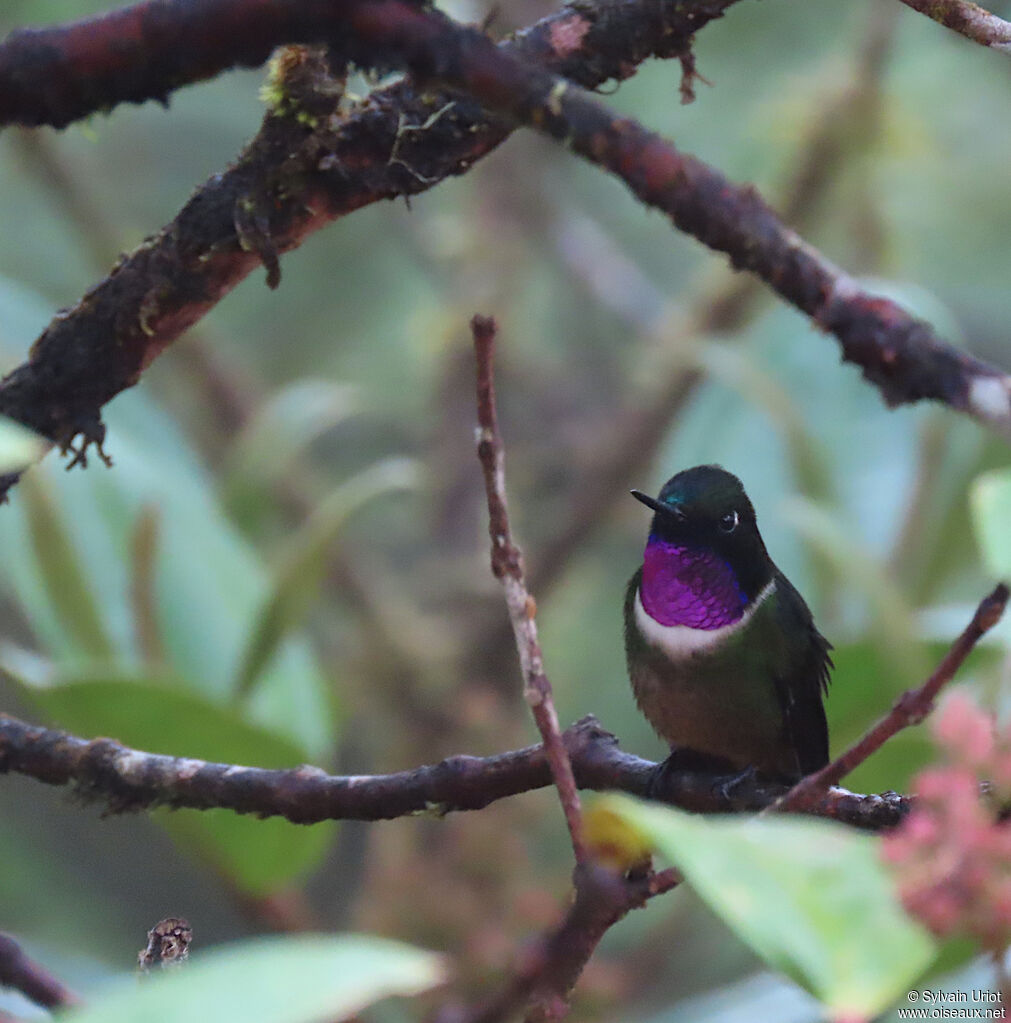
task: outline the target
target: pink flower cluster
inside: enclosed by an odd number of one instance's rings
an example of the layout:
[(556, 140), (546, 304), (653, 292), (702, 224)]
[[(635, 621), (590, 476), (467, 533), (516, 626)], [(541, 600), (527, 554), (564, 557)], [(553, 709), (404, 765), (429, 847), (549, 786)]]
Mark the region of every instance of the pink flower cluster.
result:
[[(991, 716), (981, 710), (965, 692), (952, 693), (934, 717), (932, 732), (943, 753), (943, 762), (921, 772), (914, 781), (917, 803), (902, 825), (883, 838), (883, 856), (895, 866), (900, 897), (908, 912), (939, 936), (958, 934), (973, 937), (989, 950), (1004, 949), (1011, 940), (1011, 822), (999, 820), (999, 809), (1011, 795), (1011, 726), (998, 731)], [(983, 780), (992, 784), (990, 793), (982, 798), (980, 787)]]

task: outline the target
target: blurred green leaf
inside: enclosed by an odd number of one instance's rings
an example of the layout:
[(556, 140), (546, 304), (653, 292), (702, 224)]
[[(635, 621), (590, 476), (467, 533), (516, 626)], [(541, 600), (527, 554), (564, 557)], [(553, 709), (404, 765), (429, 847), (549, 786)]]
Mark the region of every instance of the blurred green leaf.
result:
[(157, 552), (159, 544), (160, 519), (158, 509), (152, 505), (145, 505), (140, 510), (130, 538), (129, 547), (130, 573), (130, 606), (138, 648), (148, 665), (162, 665), (167, 663), (157, 619), (157, 603), (154, 584)]
[[(137, 607), (132, 598), (131, 539), (146, 516), (156, 512), (159, 522), (157, 552), (145, 572), (152, 618), (143, 624), (150, 638), (158, 636), (167, 665), (190, 689), (228, 700), (245, 636), (268, 587), (263, 561), (223, 514), (211, 479), (188, 439), (142, 383), (103, 410), (115, 469), (66, 473), (53, 457), (31, 473), (51, 492), (53, 505), (61, 510), (59, 521), (74, 549), (84, 583), (121, 664), (158, 651), (139, 649)], [(31, 628), (45, 655), (61, 670), (89, 667), (99, 649), (94, 643), (85, 648), (67, 627), (58, 602), (69, 599), (62, 585), (51, 594), (30, 539), (38, 527), (26, 485), (13, 490), (4, 528), (0, 533), (1, 587)], [(332, 749), (337, 703), (304, 636), (291, 635), (263, 674), (255, 700), (245, 708), (248, 716), (289, 737), (315, 757)], [(0, 274), (0, 348), (8, 366), (19, 360), (25, 343), (51, 319), (51, 303)]]
[[(835, 666), (826, 704), (833, 755), (838, 755), (889, 711), (895, 699), (906, 687), (904, 679), (893, 672), (878, 643), (863, 641), (838, 645), (831, 653)], [(935, 749), (925, 728), (904, 729), (846, 778), (842, 784), (858, 792), (878, 792), (886, 790), (906, 791), (913, 774), (935, 758)], [(931, 654), (942, 644), (933, 644)]]
[(416, 484), (418, 477), (417, 464), (405, 458), (390, 458), (377, 463), (339, 486), (317, 506), (302, 527), (290, 537), (281, 555), (273, 586), (251, 630), (236, 678), (235, 691), (242, 695), (251, 691), (261, 673), (273, 658), (279, 645), (289, 632), (300, 624), (317, 596), (326, 570), (328, 553), (341, 529), (350, 516), (368, 501), (396, 490), (408, 489)]
[(787, 385), (783, 383), (759, 362), (754, 353), (740, 347), (711, 343), (701, 350), (700, 361), (711, 377), (732, 388), (766, 415), (782, 437), (791, 466), (801, 490), (815, 499), (827, 501), (833, 497), (833, 484), (829, 459), (807, 427), (804, 416)]
[[(148, 676), (102, 673), (87, 676), (79, 673), (42, 688), (18, 681), (25, 696), (56, 724), (86, 738), (108, 736), (134, 748), (161, 754), (268, 768), (294, 768), (305, 761), (305, 751), (284, 736), (245, 721), (235, 709), (215, 704), (193, 693), (168, 675)], [(156, 817), (199, 858), (209, 862), (243, 890), (260, 894), (284, 887), (317, 864), (332, 841), (336, 825), (330, 822), (309, 826), (292, 824), (280, 818), (261, 820), (224, 810), (202, 811), (160, 811)]]
[(356, 387), (323, 379), (298, 380), (279, 389), (261, 406), (237, 438), (228, 458), (223, 487), (226, 503), (234, 508), (252, 494), (278, 479), (288, 470), (293, 459), (315, 440), (360, 411), (363, 406)]
[(753, 1023), (757, 1020), (768, 1020), (777, 1023), (823, 1023), (824, 1015), (818, 1003), (794, 984), (775, 973), (761, 972), (678, 1002), (673, 1006), (647, 1018), (643, 1023)]
[(923, 422), (918, 437), (915, 474), (901, 528), (889, 554), (889, 565), (893, 575), (905, 591), (916, 595), (916, 602), (922, 606), (934, 601), (948, 602), (954, 577), (970, 577), (978, 574), (978, 550), (975, 544), (967, 497), (971, 480), (979, 471), (985, 436), (975, 424), (935, 407)]
[(4, 416), (0, 416), (0, 474), (20, 469), (35, 461), (43, 455), (49, 445), (47, 441), (22, 425)]
[(607, 798), (608, 805), (652, 840), (660, 852), (681, 870), (697, 892), (720, 917), (770, 965), (786, 974), (816, 997), (834, 1015), (864, 1019), (876, 1015), (907, 991), (930, 964), (937, 950), (926, 932), (903, 913), (878, 853), (878, 840), (829, 821), (780, 818), (705, 818), (616, 796)]
[(333, 844), (337, 822), (323, 822), (312, 825), (296, 825), (276, 816), (265, 819), (237, 814), (228, 810), (157, 810), (154, 817), (184, 849), (202, 863), (230, 881), (236, 888), (253, 896), (262, 897), (281, 891), (301, 881), (317, 867)]
[(343, 935), (262, 938), (236, 943), (193, 956), (185, 966), (159, 972), (140, 983), (118, 985), (84, 1009), (61, 1016), (69, 1023), (174, 1023), (203, 1020), (219, 1023), (315, 1023), (320, 1020), (344, 1020), (376, 1001), (394, 995), (410, 996), (439, 984), (445, 976), (441, 957), (400, 943), (369, 936)]
[(929, 663), (916, 641), (917, 629), (912, 606), (889, 576), (884, 566), (847, 529), (840, 517), (825, 506), (797, 497), (789, 500), (784, 507), (784, 514), (816, 551), (831, 564), (841, 579), (865, 596), (870, 614), (868, 629), (876, 639), (882, 658), (891, 673), (906, 686), (922, 679)]
[[(162, 412), (142, 386), (121, 396), (107, 411), (108, 445), (116, 460), (113, 471), (97, 466), (85, 472), (64, 473), (55, 461), (43, 462), (12, 494), (7, 526), (0, 533), (0, 558), (6, 566), (0, 584), (17, 604), (46, 652), (60, 669), (85, 667), (105, 650), (124, 663), (134, 663), (139, 656), (137, 608), (131, 597), (131, 540), (144, 516), (156, 511), (159, 523), (157, 550), (148, 571), (154, 616), (145, 627), (159, 639), (166, 664), (188, 687), (224, 702), (231, 698), (236, 668), (250, 625), (267, 590), (267, 574), (262, 561), (223, 514), (208, 475), (172, 420)], [(315, 757), (332, 748), (334, 709), (316, 658), (304, 637), (291, 633), (261, 676), (259, 698), (246, 709), (249, 716), (290, 737)], [(92, 638), (86, 647), (66, 628), (64, 604), (85, 606), (64, 583), (49, 585), (40, 569), (41, 558), (53, 560), (52, 572), (67, 573), (77, 564), (78, 588), (85, 587), (109, 639), (105, 649)], [(32, 484), (47, 488), (53, 506), (74, 511), (56, 518), (76, 557), (72, 562), (48, 540), (30, 543), (50, 519), (37, 513), (41, 497), (32, 498)]]
[(984, 473), (973, 482), (970, 494), (970, 501), (976, 535), (986, 567), (996, 578), (1011, 579), (1011, 490), (1011, 469), (1002, 469)]
[[(902, 678), (895, 675), (877, 643), (859, 641), (840, 644), (831, 652), (835, 666), (826, 704), (833, 755), (838, 755), (889, 711), (894, 701), (907, 688)], [(844, 780), (846, 786), (859, 792), (907, 791), (914, 774), (936, 759), (937, 752), (927, 727), (915, 726), (901, 731)], [(990, 675), (1001, 662), (1002, 652), (998, 643), (983, 643), (976, 646), (960, 670), (958, 681)], [(940, 663), (951, 644), (945, 641), (931, 640), (918, 644), (922, 657), (932, 666)], [(973, 614), (970, 608), (960, 621), (963, 628)]]
[(22, 491), (26, 502), (29, 534), (41, 578), (47, 595), (60, 622), (84, 655), (97, 660), (114, 658), (115, 649), (107, 634), (101, 611), (87, 580), (73, 539), (65, 527), (55, 501), (40, 475), (32, 473), (22, 481)]

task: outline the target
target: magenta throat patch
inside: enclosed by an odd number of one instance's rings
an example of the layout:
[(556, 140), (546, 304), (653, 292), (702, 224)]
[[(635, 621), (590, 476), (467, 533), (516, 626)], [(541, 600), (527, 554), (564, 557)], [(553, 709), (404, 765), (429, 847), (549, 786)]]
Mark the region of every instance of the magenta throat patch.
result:
[(643, 607), (652, 619), (665, 626), (679, 625), (697, 629), (714, 630), (734, 623), (743, 616), (747, 600), (731, 567), (712, 551), (675, 545), (651, 536), (646, 545), (640, 594)]

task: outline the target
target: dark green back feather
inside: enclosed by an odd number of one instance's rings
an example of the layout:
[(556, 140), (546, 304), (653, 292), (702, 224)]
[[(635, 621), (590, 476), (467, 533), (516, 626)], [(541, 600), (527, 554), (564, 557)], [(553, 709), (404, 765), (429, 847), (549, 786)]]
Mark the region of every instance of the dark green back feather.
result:
[(777, 593), (781, 598), (776, 603), (782, 626), (787, 635), (796, 636), (798, 647), (791, 670), (776, 679), (787, 740), (797, 753), (799, 774), (806, 775), (829, 763), (828, 729), (822, 700), (827, 691), (832, 661), (830, 656), (831, 644), (818, 630), (806, 601), (777, 567), (775, 574)]

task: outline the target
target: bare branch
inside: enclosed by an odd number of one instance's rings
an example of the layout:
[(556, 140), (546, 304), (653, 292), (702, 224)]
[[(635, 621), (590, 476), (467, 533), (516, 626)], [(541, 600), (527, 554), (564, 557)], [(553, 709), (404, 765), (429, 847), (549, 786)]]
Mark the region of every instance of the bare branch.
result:
[(498, 425), (494, 380), (494, 356), (497, 328), (493, 319), (475, 315), (471, 322), (477, 365), (477, 415), (479, 426), (477, 450), (483, 474), (488, 507), (492, 572), (503, 584), (524, 682), (524, 697), (531, 709), (543, 741), (553, 780), (561, 801), (577, 865), (586, 861), (580, 802), (569, 756), (562, 738), (550, 683), (545, 673), (536, 624), (536, 604), (526, 585), (522, 554), (512, 537), (505, 490), (504, 449)]
[(29, 958), (14, 939), (8, 935), (0, 933), (0, 985), (16, 989), (35, 1004), (51, 1009), (80, 1005), (82, 1001), (38, 963)]
[(971, 40), (984, 46), (1011, 53), (1011, 23), (991, 13), (969, 0), (900, 0), (906, 5)]
[[(273, 770), (155, 754), (126, 747), (109, 738), (88, 740), (0, 715), (0, 773), (15, 772), (52, 785), (72, 785), (78, 798), (103, 805), (109, 814), (165, 807), (203, 809), (218, 807), (263, 817), (280, 816), (300, 825), (327, 820), (384, 820), (425, 813), (440, 815), (454, 811), (479, 810), (499, 799), (548, 786), (553, 782), (542, 744), (483, 758), (461, 755), (408, 771), (375, 776), (332, 776), (315, 767)], [(656, 781), (657, 764), (621, 751), (615, 738), (590, 715), (564, 731), (563, 737), (579, 788), (601, 791), (618, 790), (639, 796), (650, 794), (661, 800), (697, 812), (743, 812), (763, 809), (788, 790), (756, 780), (738, 785), (728, 794), (718, 778), (700, 773), (667, 771)], [(881, 830), (897, 824), (910, 809), (910, 801), (893, 793), (864, 796), (832, 788), (810, 812), (868, 830)]]
[(896, 701), (889, 713), (875, 724), (864, 736), (828, 765), (803, 779), (770, 809), (783, 812), (807, 810), (829, 789), (863, 762), (900, 730), (919, 723), (929, 714), (940, 691), (953, 677), (981, 637), (997, 624), (1003, 614), (1009, 598), (1009, 588), (1002, 583), (997, 586), (979, 605), (970, 623), (953, 644), (935, 671), (920, 688), (904, 692)]

